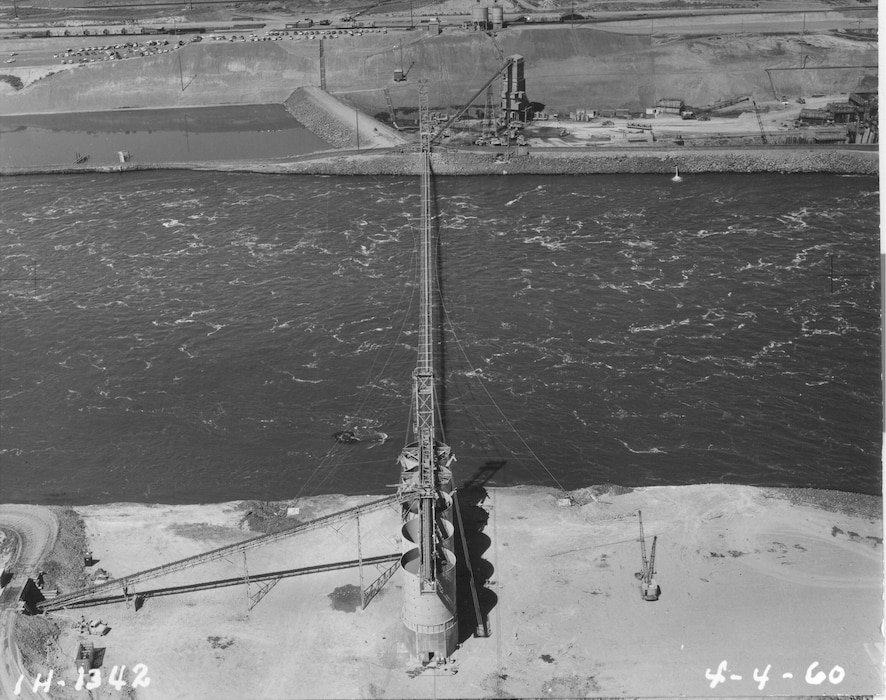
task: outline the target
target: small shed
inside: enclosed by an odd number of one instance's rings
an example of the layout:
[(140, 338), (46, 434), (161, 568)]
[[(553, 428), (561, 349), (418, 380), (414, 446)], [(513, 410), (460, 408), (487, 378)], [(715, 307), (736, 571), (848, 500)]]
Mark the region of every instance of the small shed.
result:
[(653, 142), (652, 130), (644, 130), (642, 131), (628, 131), (626, 134), (626, 140), (631, 143), (638, 142)]
[(863, 109), (869, 105), (875, 109), (878, 101), (878, 93), (874, 92), (854, 92), (849, 95), (849, 103)]
[(856, 106), (848, 102), (843, 103), (829, 103), (826, 107), (827, 111), (831, 113), (833, 121), (836, 123), (847, 123), (851, 121), (854, 121), (858, 110)]
[(89, 672), (93, 667), (95, 652), (94, 644), (91, 642), (79, 642), (77, 652), (75, 658), (75, 668), (82, 668), (84, 672)]
[(807, 108), (800, 109), (799, 120), (802, 122), (809, 124), (824, 124), (831, 120), (831, 114), (827, 110), (823, 110)]
[(814, 130), (812, 134), (815, 143), (845, 143), (848, 139), (847, 129), (839, 127), (831, 127), (829, 128), (819, 128)]
[(660, 98), (657, 102), (657, 106), (661, 107), (665, 107), (682, 109), (685, 104), (683, 100), (679, 98)]

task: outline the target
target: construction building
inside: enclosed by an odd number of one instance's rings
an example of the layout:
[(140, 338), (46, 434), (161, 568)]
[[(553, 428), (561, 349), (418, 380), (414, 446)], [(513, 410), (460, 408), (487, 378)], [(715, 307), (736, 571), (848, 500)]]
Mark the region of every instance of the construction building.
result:
[(827, 124), (832, 118), (831, 114), (828, 110), (804, 108), (800, 110), (798, 119), (801, 123), (809, 125), (818, 125)]
[(680, 115), (684, 109), (685, 105), (684, 100), (677, 98), (660, 98), (656, 104), (656, 112), (662, 114), (671, 114)]
[(849, 102), (844, 102), (836, 103), (827, 103), (826, 110), (831, 116), (833, 122), (839, 124), (847, 124), (856, 120), (856, 117), (859, 110), (856, 106)]
[(519, 55), (513, 55), (503, 75), (500, 108), (500, 117), (506, 126), (514, 122), (525, 122), (531, 120), (531, 113), (529, 101), (526, 96), (526, 89), (524, 73), (524, 57)]

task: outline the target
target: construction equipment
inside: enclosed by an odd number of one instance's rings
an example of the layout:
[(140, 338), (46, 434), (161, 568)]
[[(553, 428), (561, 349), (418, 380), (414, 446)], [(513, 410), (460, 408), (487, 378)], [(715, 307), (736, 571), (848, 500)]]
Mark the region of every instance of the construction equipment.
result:
[[(120, 590), (126, 591), (137, 583), (193, 567), (208, 562), (228, 557), (235, 554), (298, 534), (316, 529), (389, 506), (398, 502), (398, 495), (391, 495), (368, 503), (287, 527), (277, 532), (265, 534), (166, 564), (134, 573), (118, 579), (106, 580), (91, 586), (77, 590), (50, 600), (45, 600), (38, 605), (42, 611), (51, 611), (82, 604), (89, 604), (100, 597), (117, 597), (116, 592)], [(242, 581), (243, 577), (238, 577), (235, 581)], [(258, 580), (254, 575), (251, 579)]]
[(495, 123), (495, 112), (493, 94), (493, 86), (491, 82), (487, 87), (486, 92), (486, 98), (482, 128), (482, 132), (483, 136), (488, 138), (495, 134), (496, 130)]
[(514, 61), (514, 58), (508, 58), (506, 61), (470, 99), (465, 103), (463, 107), (452, 116), (443, 126), (439, 128), (429, 137), (429, 146), (433, 146), (436, 141), (442, 137), (443, 132), (465, 113), (477, 97), (481, 94), (504, 72), (509, 68)]
[(413, 60), (408, 69), (404, 69), (402, 38), (399, 43), (400, 63), (400, 67), (394, 70), (394, 82), (403, 82), (407, 80), (408, 74), (416, 63)]
[(703, 113), (709, 113), (732, 106), (751, 99), (750, 95), (730, 98), (719, 101), (705, 107), (699, 111)]
[(642, 512), (638, 511), (642, 560), (642, 571), (636, 573), (635, 577), (641, 581), (641, 595), (644, 601), (655, 601), (659, 599), (660, 593), (660, 588), (654, 578), (654, 565), (657, 536), (654, 536), (651, 551), (651, 555), (647, 560), (647, 555), (645, 537), (642, 520)]
[(399, 131), (403, 129), (403, 127), (399, 126), (396, 121), (396, 115), (395, 110), (390, 94), (388, 87), (383, 88), (383, 92), (385, 96), (389, 111), (391, 119), (392, 126)]
[(760, 116), (759, 109), (755, 100), (752, 100), (753, 110), (757, 120), (761, 135), (761, 139), (763, 144), (768, 144), (768, 140), (764, 129), (762, 120)]

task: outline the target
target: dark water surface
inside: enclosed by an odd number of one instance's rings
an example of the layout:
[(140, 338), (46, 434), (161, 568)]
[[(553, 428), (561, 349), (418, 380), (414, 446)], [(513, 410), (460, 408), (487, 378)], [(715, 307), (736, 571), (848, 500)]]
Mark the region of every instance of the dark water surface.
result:
[[(456, 480), (491, 476), (490, 484), (559, 483), (569, 488), (604, 482), (638, 485), (720, 482), (821, 487), (880, 494), (881, 407), (877, 181), (873, 178), (820, 175), (705, 175), (674, 184), (666, 176), (442, 178), (436, 182), (442, 235), (441, 270), (446, 310), (444, 412), (448, 440), (457, 453)], [(0, 500), (74, 503), (121, 501), (196, 502), (332, 493), (384, 492), (398, 477), (395, 461), (406, 432), (416, 317), (414, 248), (419, 201), (417, 180), (404, 178), (324, 178), (181, 172), (5, 178), (0, 184), (3, 230), (0, 251)], [(349, 429), (362, 440), (340, 445), (331, 435)], [(27, 280), (32, 260), (37, 262), (37, 294)], [(504, 462), (502, 469), (481, 470), (487, 462)]]
[(160, 163), (271, 158), (298, 155), (329, 149), (330, 145), (309, 131), (280, 104), (268, 104), (170, 109), (147, 109), (76, 113), (0, 116), (0, 167), (30, 167), (74, 164), (77, 154), (89, 155), (88, 165), (105, 165), (118, 163), (118, 151), (130, 152), (132, 163)]

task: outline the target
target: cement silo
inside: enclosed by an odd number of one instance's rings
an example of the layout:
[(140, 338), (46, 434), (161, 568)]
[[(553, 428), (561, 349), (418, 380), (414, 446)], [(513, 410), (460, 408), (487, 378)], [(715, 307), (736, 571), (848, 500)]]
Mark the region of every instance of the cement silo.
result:
[(475, 30), (484, 30), (488, 29), (489, 20), (488, 7), (474, 7), (472, 10), (472, 28)]

